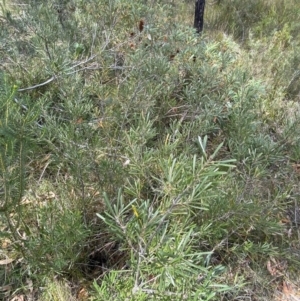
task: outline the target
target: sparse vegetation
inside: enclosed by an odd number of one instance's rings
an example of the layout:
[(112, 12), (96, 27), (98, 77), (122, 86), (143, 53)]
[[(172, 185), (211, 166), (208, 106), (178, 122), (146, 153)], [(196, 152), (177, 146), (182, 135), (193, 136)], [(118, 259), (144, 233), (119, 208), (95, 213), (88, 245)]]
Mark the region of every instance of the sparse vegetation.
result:
[(299, 284), (299, 234), (300, 94), (300, 3), (295, 0), (207, 1), (204, 31), (199, 37), (193, 28), (194, 2), (111, 0), (86, 1), (76, 0), (55, 1), (5, 0), (0, 6), (0, 300), (107, 300), (284, 300)]

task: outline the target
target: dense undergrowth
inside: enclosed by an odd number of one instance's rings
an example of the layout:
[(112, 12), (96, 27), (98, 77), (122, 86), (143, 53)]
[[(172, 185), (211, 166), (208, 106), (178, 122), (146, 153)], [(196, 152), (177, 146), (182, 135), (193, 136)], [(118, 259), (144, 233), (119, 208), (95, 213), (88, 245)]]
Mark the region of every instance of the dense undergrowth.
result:
[(138, 2), (129, 0), (61, 1), (2, 1), (0, 23), (0, 219), (1, 239), (0, 262), (0, 298), (6, 300), (117, 300), (274, 300), (274, 294), (287, 279), (297, 284), (297, 270), (299, 266), (299, 221), (300, 108), (299, 104), (300, 28), (300, 4), (295, 0), (207, 1), (205, 31), (199, 37), (192, 28), (193, 3), (167, 0)]

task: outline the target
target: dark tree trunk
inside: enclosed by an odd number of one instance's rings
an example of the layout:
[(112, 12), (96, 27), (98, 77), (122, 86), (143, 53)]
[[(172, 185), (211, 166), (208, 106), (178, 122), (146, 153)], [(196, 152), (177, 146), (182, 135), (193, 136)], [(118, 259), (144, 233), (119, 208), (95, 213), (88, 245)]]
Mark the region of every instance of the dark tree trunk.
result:
[(196, 28), (197, 33), (201, 33), (203, 29), (204, 19), (204, 18), (205, 0), (196, 0), (195, 3), (195, 11), (194, 24), (194, 28)]

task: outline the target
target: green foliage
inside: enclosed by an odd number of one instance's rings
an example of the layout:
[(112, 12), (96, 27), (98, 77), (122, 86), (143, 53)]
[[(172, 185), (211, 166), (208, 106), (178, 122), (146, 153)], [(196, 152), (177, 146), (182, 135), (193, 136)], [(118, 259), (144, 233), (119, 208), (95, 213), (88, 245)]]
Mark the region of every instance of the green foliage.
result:
[(249, 36), (250, 31), (261, 38), (269, 35), (278, 30), (279, 31), (283, 29), (290, 20), (293, 20), (292, 30), (293, 34), (298, 35), (299, 31), (299, 4), (291, 0), (282, 1), (274, 0), (270, 1), (254, 0), (247, 1), (247, 3), (243, 3), (237, 0), (231, 1), (217, 1), (215, 4), (215, 9), (207, 11), (209, 21), (209, 25), (215, 27), (219, 28), (231, 34), (245, 42)]
[(197, 249), (194, 241), (195, 237), (200, 238), (203, 234), (193, 221), (204, 210), (208, 210), (207, 193), (211, 191), (213, 186), (217, 186), (225, 172), (221, 171), (222, 168), (230, 168), (232, 160), (222, 161), (213, 161), (222, 145), (209, 157), (206, 151), (207, 136), (203, 140), (199, 137), (198, 141), (202, 156), (189, 158), (184, 156), (162, 160), (158, 164), (162, 168), (160, 176), (154, 178), (158, 185), (156, 200), (144, 200), (139, 198), (139, 192), (125, 186), (132, 196), (137, 197), (127, 203), (120, 189), (115, 203), (105, 195), (105, 209), (102, 215), (98, 214), (111, 233), (114, 240), (118, 241), (122, 248), (130, 253), (130, 258), (127, 264), (130, 268), (128, 283), (120, 288), (116, 283), (120, 276), (114, 272), (108, 275), (101, 285), (95, 283), (96, 293), (96, 299), (108, 298), (112, 300), (120, 299), (131, 296), (132, 300), (160, 299), (165, 300), (180, 300), (188, 298), (190, 300), (212, 300), (218, 292), (230, 289), (225, 285), (219, 284), (213, 279), (223, 270), (222, 266), (210, 267), (207, 258), (211, 256), (211, 252), (202, 252)]
[[(297, 261), (293, 251), (298, 240), (294, 217), (287, 219), (289, 212), (297, 212), (299, 148), (299, 4), (294, 1), (216, 1), (206, 9), (206, 27), (202, 36), (196, 36), (187, 13), (188, 2), (115, 0), (85, 1), (77, 0), (48, 2), (27, 0), (1, 3), (0, 50), (1, 61), (0, 84), (0, 203), (1, 257), (7, 265), (0, 275), (6, 296), (33, 290), (43, 300), (73, 300), (72, 290), (61, 283), (92, 285), (89, 291), (93, 300), (230, 300), (246, 297), (255, 285), (255, 298), (272, 290), (270, 283), (275, 283), (264, 267), (270, 259)], [(58, 290), (51, 284), (54, 278)]]
[(22, 221), (22, 206), (21, 202), (26, 188), (26, 165), (28, 158), (29, 149), (34, 153), (34, 132), (37, 128), (37, 120), (39, 109), (37, 105), (29, 108), (30, 100), (26, 98), (21, 99), (16, 97), (17, 85), (10, 86), (5, 76), (1, 74), (1, 85), (0, 96), (1, 100), (0, 115), (1, 113), (0, 121), (0, 155), (0, 170), (1, 196), (0, 210), (1, 214), (6, 220), (16, 248), (20, 248), (22, 238), (17, 231), (19, 225)]
[(53, 273), (58, 274), (62, 274), (69, 270), (75, 270), (74, 266), (81, 254), (82, 244), (88, 235), (88, 232), (82, 221), (80, 212), (74, 212), (70, 213), (67, 208), (61, 208), (54, 203), (54, 205), (47, 205), (40, 209), (36, 210), (36, 217), (41, 223), (36, 227), (32, 226), (27, 230), (31, 231), (27, 233), (28, 237), (25, 243), (25, 247), (27, 252), (26, 258), (33, 272), (38, 269), (40, 278), (43, 275), (48, 275)]

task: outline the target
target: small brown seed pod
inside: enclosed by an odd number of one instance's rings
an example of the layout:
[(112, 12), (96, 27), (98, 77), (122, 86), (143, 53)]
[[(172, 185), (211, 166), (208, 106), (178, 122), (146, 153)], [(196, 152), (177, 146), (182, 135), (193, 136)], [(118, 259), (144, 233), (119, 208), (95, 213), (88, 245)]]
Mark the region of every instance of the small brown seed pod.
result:
[(143, 19), (142, 18), (139, 22), (138, 27), (139, 31), (142, 32), (144, 28), (145, 23)]

